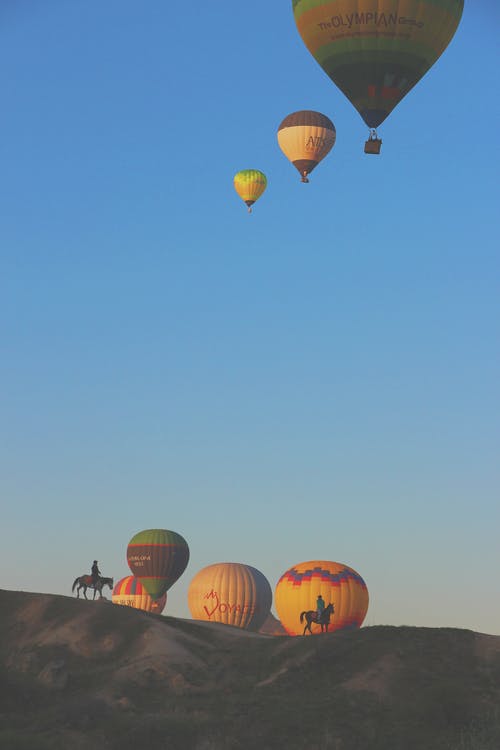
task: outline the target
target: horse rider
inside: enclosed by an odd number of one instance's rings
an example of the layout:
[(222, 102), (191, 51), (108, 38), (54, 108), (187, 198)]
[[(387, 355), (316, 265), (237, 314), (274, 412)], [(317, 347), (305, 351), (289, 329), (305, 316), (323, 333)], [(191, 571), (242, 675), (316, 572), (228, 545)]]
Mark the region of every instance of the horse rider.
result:
[(94, 559), (93, 564), (91, 570), (92, 585), (95, 586), (101, 574), (98, 567), (98, 561)]
[(317, 622), (320, 623), (322, 619), (323, 614), (325, 607), (325, 603), (320, 593), (317, 598), (316, 606), (317, 610)]

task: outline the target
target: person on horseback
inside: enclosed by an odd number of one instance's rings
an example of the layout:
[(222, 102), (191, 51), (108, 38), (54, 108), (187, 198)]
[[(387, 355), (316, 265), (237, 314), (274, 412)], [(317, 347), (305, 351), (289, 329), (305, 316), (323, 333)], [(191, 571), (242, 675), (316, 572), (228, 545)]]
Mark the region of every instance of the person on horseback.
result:
[(325, 608), (325, 603), (320, 593), (317, 598), (316, 606), (317, 608), (317, 622), (320, 623), (322, 618), (323, 613)]
[(95, 585), (97, 583), (99, 578), (101, 574), (98, 567), (98, 561), (94, 559), (93, 564), (91, 570), (92, 585)]

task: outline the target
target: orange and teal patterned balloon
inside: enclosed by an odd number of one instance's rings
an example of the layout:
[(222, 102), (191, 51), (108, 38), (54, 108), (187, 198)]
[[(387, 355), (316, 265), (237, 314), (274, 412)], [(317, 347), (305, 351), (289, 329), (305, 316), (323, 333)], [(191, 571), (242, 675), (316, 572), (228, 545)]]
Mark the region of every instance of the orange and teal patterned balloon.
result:
[[(330, 621), (329, 631), (360, 627), (366, 615), (369, 600), (367, 587), (361, 576), (353, 569), (341, 563), (315, 560), (297, 564), (285, 572), (278, 581), (275, 591), (275, 605), (280, 620), (289, 635), (302, 635), (305, 625), (299, 621), (302, 612), (316, 609), (317, 596), (321, 594), (326, 606), (331, 602), (334, 606), (334, 612)], [(320, 626), (312, 624), (313, 634), (321, 632)]]
[(188, 594), (188, 603), (193, 619), (221, 623), (255, 631), (259, 629), (269, 615), (272, 602), (272, 592), (269, 582), (260, 571), (249, 565), (238, 563), (220, 563), (206, 566), (196, 574), (189, 585)]
[(302, 110), (288, 115), (280, 124), (277, 135), (279, 145), (284, 154), (300, 173), (303, 182), (309, 182), (307, 176), (330, 151), (335, 144), (336, 136), (336, 130), (334, 124), (326, 115), (310, 110)]
[(444, 51), (454, 35), (462, 15), (465, 0), (292, 0), (294, 17), (299, 33), (309, 51), (331, 79), (347, 97), (370, 128), (379, 126), (401, 100), (427, 72)]
[(246, 169), (238, 172), (234, 177), (234, 186), (237, 193), (246, 204), (250, 213), (251, 207), (262, 194), (266, 188), (267, 184), (267, 179), (264, 173), (258, 170), (252, 169)]
[(189, 560), (189, 548), (185, 539), (178, 532), (162, 529), (149, 529), (137, 533), (130, 541), (127, 548), (127, 561), (132, 574), (139, 579), (147, 591), (154, 600), (158, 599), (175, 583), (185, 570)]
[(157, 614), (161, 614), (165, 607), (167, 598), (166, 592), (156, 601), (151, 598), (138, 578), (130, 575), (123, 578), (115, 585), (112, 594), (112, 602), (117, 605), (126, 606)]

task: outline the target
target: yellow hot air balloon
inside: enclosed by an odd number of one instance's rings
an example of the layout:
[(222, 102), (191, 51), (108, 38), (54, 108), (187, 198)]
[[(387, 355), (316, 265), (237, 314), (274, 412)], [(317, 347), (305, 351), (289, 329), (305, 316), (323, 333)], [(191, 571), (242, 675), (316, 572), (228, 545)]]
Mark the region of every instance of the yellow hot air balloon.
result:
[(188, 590), (188, 605), (194, 619), (221, 623), (255, 631), (259, 629), (269, 614), (272, 602), (272, 591), (269, 583), (263, 574), (252, 566), (239, 563), (217, 563), (203, 568), (193, 577)]
[(336, 130), (332, 121), (324, 115), (318, 112), (307, 110), (302, 110), (288, 115), (280, 124), (277, 135), (280, 148), (300, 173), (302, 182), (309, 182), (307, 176), (330, 151), (335, 143), (336, 137)]
[(453, 37), (462, 15), (465, 0), (292, 0), (294, 17), (299, 33), (309, 51), (331, 79), (347, 97), (358, 111), (372, 132), (364, 150), (368, 153), (379, 153), (380, 143), (375, 130), (431, 67), (444, 51)]
[(238, 172), (234, 177), (234, 186), (237, 193), (248, 207), (248, 212), (251, 213), (251, 207), (262, 194), (266, 188), (267, 184), (267, 179), (264, 173), (258, 170), (252, 169), (246, 169)]
[[(297, 564), (285, 572), (278, 581), (275, 592), (275, 605), (281, 622), (289, 635), (303, 635), (307, 622), (306, 612), (316, 613), (318, 595), (322, 597), (325, 607), (332, 603), (333, 609), (327, 630), (332, 631), (349, 628), (359, 628), (364, 620), (368, 607), (368, 591), (365, 583), (357, 572), (344, 564), (330, 561), (316, 560)], [(311, 633), (321, 633), (321, 627), (313, 623)]]

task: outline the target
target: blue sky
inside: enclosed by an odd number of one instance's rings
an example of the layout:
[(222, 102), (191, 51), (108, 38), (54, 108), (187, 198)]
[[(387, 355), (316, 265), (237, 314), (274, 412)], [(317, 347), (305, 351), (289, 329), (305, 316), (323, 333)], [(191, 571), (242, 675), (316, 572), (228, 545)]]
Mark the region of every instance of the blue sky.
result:
[[(296, 30), (290, 2), (217, 3), (172, 7), (162, 1), (3, 0), (0, 12), (0, 65), (3, 93), (0, 126), (0, 375), (1, 383), (0, 470), (3, 528), (0, 562), (2, 588), (69, 594), (72, 581), (97, 558), (103, 571), (117, 579), (129, 573), (124, 556), (129, 538), (143, 528), (162, 527), (179, 531), (191, 546), (190, 566), (169, 593), (166, 614), (189, 617), (185, 592), (197, 570), (218, 561), (246, 562), (261, 570), (273, 586), (293, 563), (317, 558), (345, 562), (363, 575), (372, 597), (365, 624), (453, 626), (500, 634), (499, 389), (498, 123), (496, 30), (500, 17), (495, 2), (467, 3), (459, 30), (441, 59), (378, 130), (384, 142), (380, 158), (363, 155), (366, 125), (307, 52)], [(286, 114), (303, 108), (328, 114), (337, 127), (337, 145), (304, 186), (277, 146), (276, 129)], [(250, 216), (232, 187), (233, 174), (244, 168), (262, 169), (269, 186)]]

